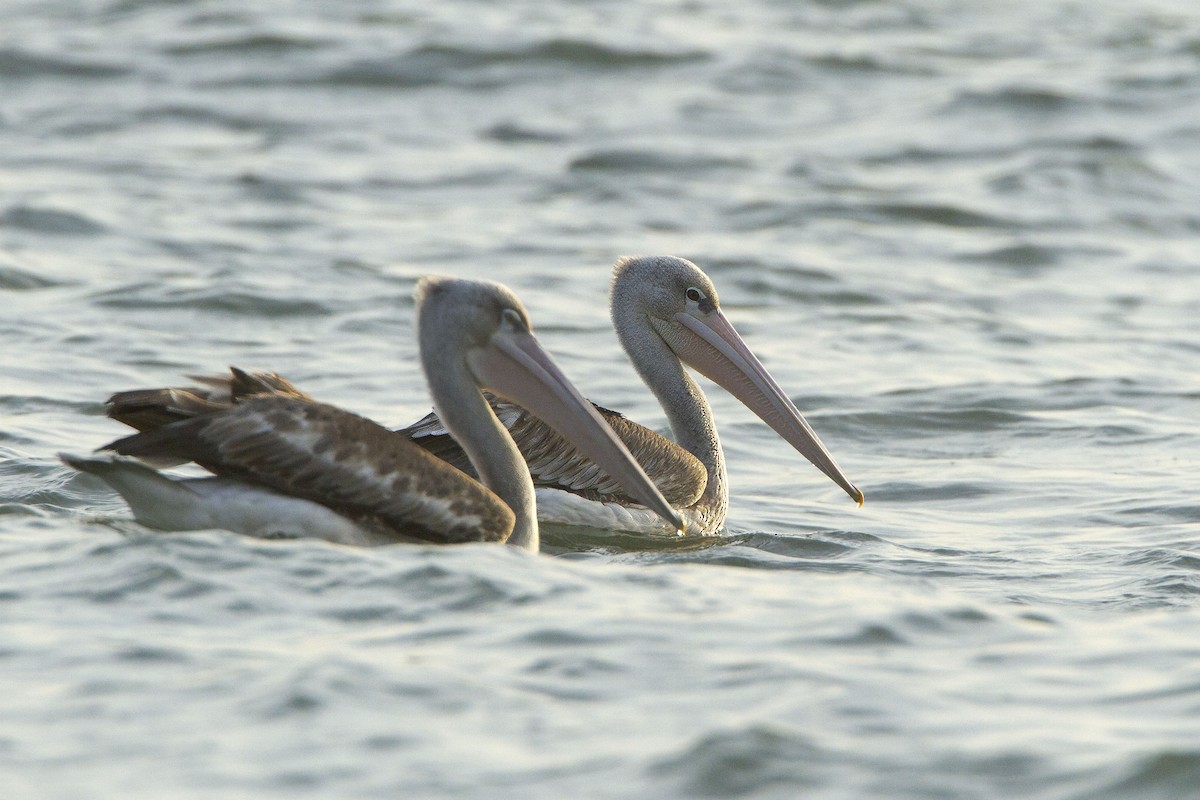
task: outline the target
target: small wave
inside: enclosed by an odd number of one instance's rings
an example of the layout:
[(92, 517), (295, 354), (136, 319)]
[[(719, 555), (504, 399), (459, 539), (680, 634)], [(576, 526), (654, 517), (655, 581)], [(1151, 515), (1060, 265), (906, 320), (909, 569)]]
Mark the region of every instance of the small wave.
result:
[(348, 657), (333, 655), (306, 656), (298, 657), (293, 666), (261, 675), (249, 686), (244, 702), (246, 713), (257, 719), (269, 721), (293, 718), (304, 719), (345, 702), (346, 698), (356, 697), (363, 693), (363, 687), (375, 687), (388, 684), (387, 680), (372, 666)]
[[(42, 519), (46, 519), (51, 516), (50, 512), (38, 507), (30, 505), (24, 501), (18, 502), (7, 502), (4, 498), (10, 494), (0, 479), (0, 517), (32, 517)], [(5, 593), (0, 592), (0, 599), (3, 599)]]
[[(79, 491), (72, 485), (76, 483), (76, 474), (65, 471), (57, 460), (37, 459), (19, 455), (16, 449), (0, 445), (0, 501), (14, 503), (0, 514), (12, 514), (40, 516), (48, 509), (52, 510), (80, 505), (87, 492)], [(30, 445), (36, 443), (0, 429), (0, 441)]]
[(999, 493), (996, 486), (992, 484), (965, 482), (955, 482), (932, 484), (917, 484), (909, 482), (894, 481), (874, 484), (871, 491), (872, 502), (895, 502), (908, 504), (926, 501), (945, 501), (971, 499), (986, 497)]
[(1001, 408), (989, 407), (964, 408), (956, 407), (948, 410), (917, 410), (905, 412), (869, 412), (839, 415), (848, 423), (860, 429), (886, 431), (891, 435), (911, 435), (932, 432), (967, 431), (993, 431), (1032, 423), (1037, 419), (1030, 415)]
[(1168, 575), (1160, 578), (1144, 582), (1147, 589), (1146, 596), (1150, 597), (1157, 593), (1168, 597), (1189, 598), (1195, 598), (1200, 595), (1200, 583), (1195, 576), (1185, 575)]
[(398, 56), (356, 61), (310, 78), (300, 79), (297, 83), (352, 87), (416, 87), (446, 83), (464, 83), (475, 86), (485, 86), (510, 80), (511, 76), (488, 76), (489, 69), (514, 66), (522, 71), (558, 67), (599, 70), (622, 70), (684, 64), (708, 58), (708, 54), (700, 51), (675, 52), (618, 48), (586, 41), (567, 39), (553, 39), (522, 47), (488, 49), (458, 45), (436, 44), (425, 45)]
[(681, 784), (678, 795), (692, 797), (724, 797), (757, 796), (770, 788), (785, 788), (790, 796), (802, 795), (804, 787), (818, 785), (817, 775), (825, 768), (827, 757), (809, 738), (798, 733), (766, 725), (752, 725), (746, 727), (705, 733), (677, 755), (662, 759), (652, 765), (648, 771), (656, 779), (670, 779)]
[(481, 137), (495, 141), (507, 143), (555, 143), (567, 140), (567, 135), (559, 132), (535, 129), (527, 125), (513, 122), (508, 122), (495, 125), (483, 132)]
[[(917, 164), (918, 165), (981, 161), (997, 161), (1013, 155), (1018, 152), (1019, 148), (1008, 146), (985, 146), (972, 142), (946, 142), (943, 146), (935, 148), (905, 144), (897, 148), (875, 155), (866, 156), (861, 160), (864, 164), (884, 166)], [(794, 174), (802, 174), (805, 166), (802, 162), (792, 169)]]
[(884, 60), (872, 54), (824, 54), (807, 58), (808, 64), (833, 72), (844, 74), (860, 73), (870, 75), (880, 74), (891, 75), (903, 74), (910, 75), (935, 75), (935, 71), (927, 67), (921, 67)]
[(275, 134), (296, 128), (293, 124), (271, 117), (232, 113), (226, 108), (179, 104), (177, 105), (158, 105), (139, 109), (134, 116), (138, 123), (155, 123), (170, 122), (217, 127), (239, 132), (265, 130)]
[[(253, 173), (244, 173), (236, 178), (237, 185), (244, 189), (246, 194), (257, 199), (273, 203), (299, 204), (305, 201), (305, 193), (302, 186), (293, 181), (275, 177)], [(288, 223), (299, 227), (306, 223), (292, 220)], [(246, 227), (255, 227), (252, 223)]]
[(278, 296), (246, 289), (205, 288), (201, 289), (164, 289), (157, 286), (133, 285), (114, 289), (93, 296), (92, 301), (98, 306), (121, 309), (170, 309), (181, 308), (219, 312), (241, 316), (264, 317), (314, 317), (331, 315), (332, 309), (326, 304), (315, 300)]
[(886, 72), (890, 73), (894, 71), (894, 66), (885, 64), (875, 57), (868, 55), (825, 54), (812, 57), (807, 59), (810, 64), (838, 72)]
[(707, 52), (695, 50), (672, 51), (624, 48), (579, 39), (555, 38), (521, 47), (488, 49), (448, 45), (427, 45), (412, 51), (414, 57), (435, 57), (456, 65), (474, 68), (500, 63), (519, 62), (525, 64), (536, 62), (588, 67), (621, 68), (668, 65), (705, 60), (709, 57)]
[[(776, 571), (836, 572), (861, 571), (861, 565), (842, 559), (846, 551), (830, 547), (823, 542), (804, 544), (804, 537), (787, 537), (764, 533), (754, 533), (712, 537), (725, 540), (723, 545), (673, 553), (655, 552), (628, 554), (620, 560), (641, 564), (658, 563), (687, 563)], [(762, 539), (789, 539), (787, 546), (761, 547)]]
[(187, 663), (191, 660), (187, 653), (182, 650), (153, 645), (134, 645), (115, 652), (115, 657), (118, 661), (142, 664)]
[(644, 173), (648, 172), (681, 173), (687, 174), (722, 169), (742, 169), (750, 165), (745, 159), (706, 155), (686, 155), (646, 150), (605, 150), (574, 158), (568, 166), (573, 171), (607, 171)]
[(960, 255), (963, 260), (1029, 270), (1041, 269), (1054, 266), (1060, 263), (1065, 252), (1064, 248), (1045, 246), (1028, 243), (1021, 243), (979, 252)]
[(848, 635), (829, 637), (821, 640), (822, 644), (834, 646), (869, 647), (904, 645), (910, 644), (908, 640), (890, 626), (877, 624), (866, 624), (853, 633)]
[[(1200, 573), (1200, 555), (1169, 549), (1157, 548), (1146, 551), (1140, 551), (1129, 558), (1127, 564), (1132, 565), (1158, 564), (1180, 568), (1190, 571)], [(1193, 506), (1190, 510), (1193, 519), (1200, 520), (1200, 507)], [(1146, 513), (1147, 509), (1133, 509), (1133, 516), (1139, 516)]]
[(778, 274), (789, 282), (800, 280), (806, 282), (835, 283), (841, 280), (834, 272), (802, 265), (786, 260), (769, 260), (748, 256), (740, 258), (734, 259), (715, 257), (705, 259), (705, 269), (712, 275), (719, 278), (724, 274), (731, 273), (741, 275), (743, 280), (753, 280), (764, 274)]
[(969, 90), (960, 92), (942, 108), (942, 113), (963, 111), (974, 113), (983, 110), (1000, 110), (1022, 115), (1036, 114), (1040, 115), (1061, 114), (1078, 107), (1082, 100), (1053, 89), (1029, 87), (1000, 87), (989, 91)]
[[(773, 274), (762, 272), (756, 275), (748, 272), (744, 277), (739, 277), (735, 282), (747, 297), (762, 298), (772, 298), (775, 302), (786, 304), (793, 308), (814, 307), (832, 315), (834, 309), (843, 309), (842, 314), (867, 308), (891, 306), (895, 300), (874, 293), (846, 288), (816, 288), (808, 282), (811, 278), (806, 275), (798, 280), (792, 271)], [(818, 281), (824, 283), (824, 279), (817, 277)]]
[(258, 33), (231, 37), (217, 38), (201, 41), (190, 41), (167, 46), (162, 51), (170, 55), (197, 55), (206, 54), (229, 55), (276, 55), (298, 50), (313, 50), (321, 48), (330, 44), (326, 40), (271, 33)]
[(436, 598), (435, 604), (438, 611), (460, 611), (519, 603), (529, 599), (524, 590), (501, 575), (495, 576), (468, 569), (460, 570), (438, 563), (428, 563), (402, 572), (398, 579), (403, 582), (406, 595), (416, 592), (425, 597)]
[(48, 288), (64, 285), (63, 283), (11, 266), (0, 265), (0, 291), (24, 291)]
[[(346, 611), (355, 607), (365, 609), (364, 620), (382, 617), (437, 621), (436, 628), (405, 633), (402, 637), (437, 638), (459, 635), (457, 623), (447, 626), (445, 622), (458, 620), (458, 613), (497, 607), (512, 607), (542, 602), (571, 588), (548, 578), (520, 552), (491, 545), (448, 547), (411, 545), (382, 549), (364, 555), (361, 550), (346, 554), (323, 543), (309, 544), (313, 556), (302, 562), (319, 575), (318, 582), (303, 578), (315, 595), (328, 596), (333, 588), (340, 594), (336, 616), (346, 620)], [(355, 559), (352, 564), (332, 563), (349, 558)], [(382, 607), (391, 605), (391, 612), (382, 613)]]
[(216, 589), (216, 585), (169, 561), (169, 557), (153, 555), (149, 558), (137, 540), (126, 540), (115, 546), (129, 556), (132, 547), (142, 550), (138, 558), (104, 558), (103, 547), (96, 555), (105, 565), (104, 571), (97, 569), (90, 575), (86, 585), (63, 589), (62, 596), (81, 598), (94, 603), (120, 603), (141, 595), (151, 595), (162, 598), (189, 599), (208, 594)]
[(0, 217), (0, 227), (12, 227), (40, 233), (60, 235), (82, 236), (99, 235), (107, 230), (105, 226), (84, 215), (74, 212), (34, 206), (21, 205), (8, 208)]
[[(603, 699), (608, 689), (600, 688), (609, 676), (627, 671), (627, 667), (619, 662), (586, 654), (568, 652), (552, 653), (539, 658), (523, 670), (525, 674), (536, 678), (529, 682), (528, 689), (545, 692), (547, 682), (551, 680), (568, 680), (574, 688), (571, 699)], [(595, 689), (581, 689), (581, 687), (595, 686)], [(584, 642), (582, 649), (586, 650), (589, 643)], [(561, 689), (555, 694), (560, 696), (565, 692)], [(539, 648), (539, 652), (547, 652)]]
[(1131, 798), (1193, 798), (1200, 783), (1200, 751), (1190, 750), (1165, 750), (1160, 752), (1138, 758), (1120, 767), (1120, 774), (1113, 776), (1106, 782), (1078, 795), (1078, 800), (1127, 800)]
[(919, 222), (957, 228), (1011, 228), (1015, 226), (1014, 220), (1006, 219), (993, 215), (970, 210), (956, 205), (933, 203), (872, 203), (848, 208), (847, 213), (851, 215), (865, 215), (871, 217), (881, 217), (902, 222)]
[(34, 79), (44, 77), (82, 79), (104, 79), (118, 77), (128, 74), (131, 70), (125, 67), (109, 63), (83, 61), (53, 56), (35, 54), (13, 49), (2, 49), (0, 53), (0, 77), (12, 79)]
[[(857, 551), (868, 539), (876, 543), (881, 540), (867, 534), (865, 540), (852, 544), (834, 539), (835, 534), (805, 535), (776, 535), (765, 533), (753, 533), (738, 535), (735, 540), (765, 552), (797, 559), (814, 560), (835, 559)], [(787, 527), (782, 519), (779, 529)]]
[[(997, 618), (977, 608), (968, 606), (942, 609), (934, 611), (914, 611), (893, 615), (888, 615), (888, 619), (857, 623), (855, 630), (815, 639), (823, 645), (860, 647), (909, 645), (928, 638), (932, 635), (957, 641), (972, 630), (997, 623)], [(795, 639), (794, 644), (798, 647), (811, 647), (814, 640), (802, 636)]]
[(614, 530), (546, 524), (541, 527), (543, 551), (557, 555), (571, 554), (624, 553), (676, 553), (685, 551), (702, 549), (729, 542), (724, 536), (649, 536)]
[(897, 223), (920, 223), (955, 228), (992, 228), (1009, 230), (1020, 225), (1016, 220), (951, 204), (931, 202), (890, 203), (880, 202), (852, 203), (839, 201), (816, 204), (802, 203), (759, 202), (742, 204), (729, 208), (724, 215), (735, 230), (762, 230), (781, 227), (790, 228), (809, 223), (816, 219), (859, 220), (878, 224)]
[(1084, 136), (1076, 138), (1061, 138), (1038, 140), (1037, 145), (1043, 147), (1058, 147), (1064, 149), (1080, 149), (1097, 152), (1126, 154), (1137, 152), (1141, 149), (1132, 142), (1111, 136), (1097, 134), (1099, 135)]

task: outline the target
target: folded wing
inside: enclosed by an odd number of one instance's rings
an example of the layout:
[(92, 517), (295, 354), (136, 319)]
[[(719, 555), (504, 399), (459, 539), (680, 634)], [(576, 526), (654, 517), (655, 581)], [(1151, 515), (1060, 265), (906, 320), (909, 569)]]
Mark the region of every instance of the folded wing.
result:
[[(530, 470), (535, 486), (561, 489), (599, 502), (615, 502), (625, 505), (637, 504), (611, 478), (566, 440), (523, 408), (485, 393), (498, 418), (511, 434)], [(666, 499), (676, 508), (690, 507), (702, 495), (706, 484), (706, 471), (698, 459), (669, 439), (627, 419), (623, 415), (596, 405), (596, 409), (634, 456)], [(466, 454), (449, 435), (436, 415), (432, 413), (416, 423), (397, 432), (444, 461), (469, 474), (474, 474)]]
[(319, 503), (369, 528), (436, 542), (504, 541), (513, 530), (513, 512), (492, 493), (476, 481), (464, 481), (460, 472), (380, 425), (352, 413), (288, 393), (258, 394), (244, 397), (218, 411), (185, 418), (113, 442), (104, 448), (153, 463), (192, 461), (216, 474)]

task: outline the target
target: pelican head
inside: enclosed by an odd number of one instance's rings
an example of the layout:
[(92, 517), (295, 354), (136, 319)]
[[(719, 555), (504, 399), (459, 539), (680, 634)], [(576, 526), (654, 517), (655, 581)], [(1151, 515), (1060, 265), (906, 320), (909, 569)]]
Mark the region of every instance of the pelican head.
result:
[(692, 262), (673, 256), (623, 257), (616, 263), (612, 288), (612, 315), (628, 351), (632, 344), (626, 337), (633, 325), (621, 325), (620, 319), (628, 320), (632, 314), (643, 318), (675, 357), (730, 392), (861, 505), (864, 493), (851, 483), (805, 419), (732, 326), (721, 310), (718, 294), (709, 277)]
[[(414, 293), (414, 298), (418, 311), (419, 334), (422, 348), (445, 342), (448, 347), (463, 353), (487, 347), (495, 335), (502, 330), (530, 330), (531, 326), (528, 315), (520, 300), (508, 287), (496, 282), (427, 275), (419, 280)], [(436, 342), (428, 337), (436, 337)]]

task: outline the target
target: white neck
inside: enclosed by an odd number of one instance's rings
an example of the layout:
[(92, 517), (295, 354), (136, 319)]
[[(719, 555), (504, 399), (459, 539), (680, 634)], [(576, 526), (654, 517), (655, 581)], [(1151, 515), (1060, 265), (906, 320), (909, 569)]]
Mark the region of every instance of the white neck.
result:
[(727, 480), (723, 454), (710, 407), (701, 389), (685, 370), (679, 359), (658, 334), (645, 316), (636, 311), (636, 304), (614, 295), (612, 310), (614, 325), (622, 345), (642, 379), (655, 395), (664, 409), (676, 442), (699, 459), (707, 471), (706, 488), (698, 503), (712, 507), (723, 518), (727, 500)]
[(439, 355), (429, 359), (426, 371), (432, 397), (437, 413), (451, 435), (463, 448), (480, 477), (481, 482), (492, 491), (515, 513), (515, 525), (507, 544), (537, 552), (539, 545), (539, 532), (536, 514), (534, 487), (526, 464), (513, 440), (497, 418), (460, 358), (443, 358)]

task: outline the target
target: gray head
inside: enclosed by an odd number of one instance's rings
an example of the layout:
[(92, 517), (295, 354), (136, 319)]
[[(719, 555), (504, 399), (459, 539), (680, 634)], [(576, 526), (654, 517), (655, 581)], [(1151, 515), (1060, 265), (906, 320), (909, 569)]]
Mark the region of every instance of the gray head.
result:
[(614, 268), (611, 295), (614, 313), (618, 305), (634, 309), (643, 314), (661, 320), (669, 320), (682, 311), (707, 315), (719, 308), (719, 296), (709, 277), (695, 264), (685, 259), (672, 256), (625, 256), (618, 259)]
[(530, 332), (531, 327), (528, 315), (522, 303), (510, 289), (496, 282), (439, 276), (428, 276), (420, 279), (413, 294), (417, 308), (418, 336), (422, 350), (432, 352), (464, 352), (486, 346), (497, 332), (503, 329), (513, 332)]

